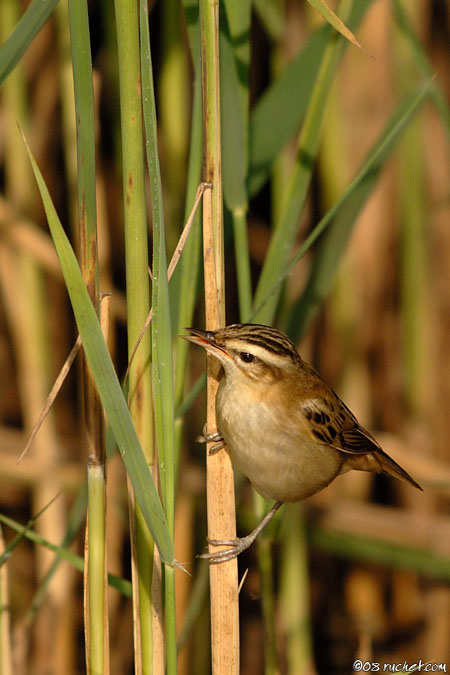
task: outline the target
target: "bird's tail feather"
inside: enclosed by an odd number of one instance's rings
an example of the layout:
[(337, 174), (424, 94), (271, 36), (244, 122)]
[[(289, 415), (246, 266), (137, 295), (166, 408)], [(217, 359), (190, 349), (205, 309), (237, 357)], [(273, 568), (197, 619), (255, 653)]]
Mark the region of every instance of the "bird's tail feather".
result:
[(379, 472), (389, 475), (408, 483), (423, 492), (423, 489), (403, 468), (383, 451), (379, 451), (375, 454), (379, 464)]
[(377, 448), (376, 451), (354, 454), (346, 458), (346, 464), (348, 468), (377, 473), (383, 473), (389, 475), (405, 482), (422, 491), (422, 487), (396, 462), (380, 448)]

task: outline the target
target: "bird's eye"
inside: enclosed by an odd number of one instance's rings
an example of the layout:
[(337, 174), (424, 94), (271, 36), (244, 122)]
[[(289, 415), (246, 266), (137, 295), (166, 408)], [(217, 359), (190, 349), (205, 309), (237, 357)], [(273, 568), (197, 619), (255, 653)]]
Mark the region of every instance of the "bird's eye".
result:
[(251, 363), (254, 359), (255, 358), (253, 354), (244, 352), (241, 352), (239, 355), (241, 360), (245, 363)]

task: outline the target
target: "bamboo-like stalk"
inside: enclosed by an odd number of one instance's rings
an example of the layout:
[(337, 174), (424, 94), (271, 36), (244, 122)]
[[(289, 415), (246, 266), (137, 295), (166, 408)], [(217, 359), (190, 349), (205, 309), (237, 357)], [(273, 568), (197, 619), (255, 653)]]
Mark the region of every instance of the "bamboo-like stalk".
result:
[(84, 577), (85, 583), (85, 631), (87, 672), (93, 675), (100, 673), (109, 673), (107, 634), (106, 589), (105, 577), (106, 567), (106, 552), (105, 548), (106, 534), (106, 489), (105, 468), (104, 464), (89, 464), (88, 469), (88, 514), (86, 532), (85, 561), (86, 569)]
[[(141, 80), (139, 42), (138, 7), (132, 0), (115, 0), (115, 7), (118, 48), (122, 142), (123, 186), (127, 298), (128, 318), (127, 328), (128, 340), (128, 352), (130, 356), (150, 308), (150, 298), (148, 276), (148, 245), (144, 183), (144, 152), (140, 87)], [(151, 584), (153, 561), (153, 549), (144, 525), (138, 504), (134, 502), (136, 545), (132, 551), (135, 561), (133, 565), (133, 583), (138, 589), (133, 606), (134, 623), (135, 665), (137, 673), (152, 673), (153, 643), (151, 629), (151, 600), (149, 591)], [(149, 466), (154, 464), (154, 446), (150, 360), (151, 354), (150, 334), (146, 332), (132, 362), (129, 373), (129, 406), (134, 425)]]
[[(175, 498), (175, 441), (174, 418), (174, 394), (170, 305), (168, 283), (169, 271), (167, 265), (161, 175), (158, 149), (156, 111), (147, 2), (140, 0), (140, 50), (143, 106), (143, 112), (146, 140), (146, 157), (151, 186), (151, 203), (153, 226), (153, 247), (152, 266), (153, 272), (152, 295), (152, 306), (153, 318), (151, 330), (153, 363), (152, 370), (153, 397), (155, 421), (155, 437), (158, 450), (158, 466), (162, 497), (170, 538), (174, 538)], [(176, 621), (175, 598), (175, 570), (173, 565), (164, 565), (164, 612), (166, 671), (169, 675), (174, 675), (177, 670)], [(157, 654), (163, 655), (162, 645), (158, 644)], [(159, 594), (155, 602), (162, 605)], [(161, 569), (155, 567), (155, 572), (161, 575)], [(161, 627), (160, 616), (156, 626)], [(159, 558), (155, 557), (155, 563), (159, 563)]]
[[(205, 192), (203, 204), (203, 231), (206, 329), (216, 329), (224, 324), (223, 214), (222, 209), (219, 71), (219, 43), (218, 0), (200, 0), (202, 64), (203, 117), (204, 123), (204, 168), (203, 179), (212, 184), (212, 189)], [(212, 670), (213, 675), (239, 673), (239, 632), (237, 570), (236, 559), (223, 564), (210, 566)], [(207, 490), (208, 536), (217, 539), (227, 539), (235, 536), (235, 517), (233, 472), (229, 455), (223, 451), (210, 456), (207, 448)], [(208, 358), (207, 401), (207, 430), (212, 431), (216, 428), (215, 399), (217, 388), (217, 367), (213, 359)]]
[[(91, 371), (83, 353), (82, 366), (84, 419), (87, 460), (88, 514), (86, 534), (86, 545), (85, 606), (86, 658), (89, 673), (109, 673), (108, 629), (106, 605), (106, 497), (104, 427), (102, 406)], [(77, 129), (77, 170), (79, 242), (81, 271), (90, 297), (95, 308), (99, 313), (99, 280), (97, 250), (94, 101), (87, 2), (69, 1), (69, 27), (70, 25)]]

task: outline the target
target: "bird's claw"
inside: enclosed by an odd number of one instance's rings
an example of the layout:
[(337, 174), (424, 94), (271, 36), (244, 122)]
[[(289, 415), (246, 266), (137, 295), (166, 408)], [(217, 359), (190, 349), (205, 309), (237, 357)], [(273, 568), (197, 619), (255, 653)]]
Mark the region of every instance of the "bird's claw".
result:
[(198, 555), (198, 558), (207, 560), (212, 564), (218, 564), (229, 561), (237, 557), (241, 553), (250, 547), (255, 538), (250, 535), (246, 537), (221, 540), (207, 538), (208, 544), (212, 546), (228, 546), (229, 548), (216, 552), (211, 552)]
[(205, 423), (201, 435), (197, 436), (195, 440), (198, 443), (204, 443), (218, 441), (209, 449), (208, 454), (211, 455), (215, 454), (224, 447), (226, 444), (221, 434), (218, 430), (212, 433), (207, 433), (207, 423)]

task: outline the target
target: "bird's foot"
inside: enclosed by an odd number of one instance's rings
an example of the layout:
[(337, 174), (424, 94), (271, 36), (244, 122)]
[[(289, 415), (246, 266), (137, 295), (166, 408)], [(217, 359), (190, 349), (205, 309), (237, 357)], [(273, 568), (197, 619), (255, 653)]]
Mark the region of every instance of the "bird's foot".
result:
[(219, 546), (225, 546), (230, 547), (219, 551), (202, 554), (197, 556), (199, 558), (208, 560), (212, 564), (218, 564), (229, 561), (237, 557), (241, 553), (249, 548), (257, 536), (252, 533), (246, 536), (247, 537), (229, 539), (225, 540), (207, 539), (209, 545), (214, 547)]
[(218, 430), (212, 433), (207, 433), (207, 423), (205, 423), (201, 435), (197, 436), (195, 440), (198, 443), (217, 442), (209, 449), (208, 454), (212, 455), (216, 453), (223, 448), (226, 444), (221, 434)]
[(234, 538), (225, 540), (207, 539), (210, 546), (226, 546), (230, 547), (217, 552), (210, 552), (196, 556), (199, 558), (208, 560), (212, 564), (217, 564), (229, 561), (235, 558), (241, 553), (249, 548), (255, 540), (258, 535), (272, 518), (282, 505), (282, 502), (278, 501), (272, 507), (255, 529), (247, 536), (240, 538)]

